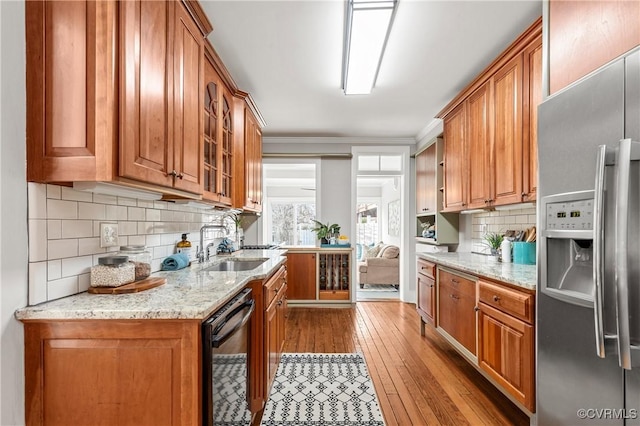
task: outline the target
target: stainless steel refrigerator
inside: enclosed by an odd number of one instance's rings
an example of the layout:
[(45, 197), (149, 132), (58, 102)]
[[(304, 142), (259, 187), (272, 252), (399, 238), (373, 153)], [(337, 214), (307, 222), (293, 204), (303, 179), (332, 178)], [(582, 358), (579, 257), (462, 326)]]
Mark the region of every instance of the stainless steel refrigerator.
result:
[(636, 49), (548, 99), (539, 108), (538, 140), (539, 166), (538, 222), (541, 237), (538, 242), (537, 345), (537, 424), (542, 425), (640, 425), (640, 50)]

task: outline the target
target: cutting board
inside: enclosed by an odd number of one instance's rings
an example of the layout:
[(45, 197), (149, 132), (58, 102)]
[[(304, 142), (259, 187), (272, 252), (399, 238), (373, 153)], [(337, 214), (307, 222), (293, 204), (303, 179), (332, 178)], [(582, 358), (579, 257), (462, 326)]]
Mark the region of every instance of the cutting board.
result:
[(150, 277), (145, 279), (117, 287), (89, 287), (88, 293), (93, 294), (122, 294), (139, 292), (162, 285), (166, 283), (166, 278), (158, 277)]

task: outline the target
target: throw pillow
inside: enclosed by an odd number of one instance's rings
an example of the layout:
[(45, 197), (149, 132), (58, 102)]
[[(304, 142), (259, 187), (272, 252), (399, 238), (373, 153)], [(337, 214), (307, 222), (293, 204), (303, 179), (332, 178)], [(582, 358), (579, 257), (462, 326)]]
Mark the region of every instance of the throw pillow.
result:
[(367, 250), (365, 256), (365, 258), (373, 258), (377, 257), (383, 246), (383, 245), (382, 241), (373, 247)]
[(399, 255), (399, 247), (391, 245), (387, 246), (381, 252), (379, 257), (387, 259), (393, 259), (398, 257)]

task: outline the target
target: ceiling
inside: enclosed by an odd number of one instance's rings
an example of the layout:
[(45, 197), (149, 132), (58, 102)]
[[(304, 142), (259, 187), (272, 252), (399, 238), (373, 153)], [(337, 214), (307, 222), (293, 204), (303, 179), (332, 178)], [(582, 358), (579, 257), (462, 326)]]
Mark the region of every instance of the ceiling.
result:
[(370, 95), (344, 96), (341, 87), (341, 81), (345, 4), (343, 0), (226, 1), (214, 0), (200, 0), (214, 27), (209, 38), (239, 87), (251, 94), (266, 122), (264, 137), (412, 138), (417, 139), (435, 124), (433, 117), (460, 91), (542, 13), (542, 0), (464, 1), (400, 0), (375, 88)]

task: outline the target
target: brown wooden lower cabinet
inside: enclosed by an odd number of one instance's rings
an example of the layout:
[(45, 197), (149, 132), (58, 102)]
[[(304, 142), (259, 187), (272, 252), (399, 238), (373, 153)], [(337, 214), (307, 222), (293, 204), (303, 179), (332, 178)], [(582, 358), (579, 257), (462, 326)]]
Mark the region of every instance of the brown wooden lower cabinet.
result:
[(251, 325), (251, 348), (249, 372), (249, 405), (252, 413), (256, 413), (262, 409), (268, 397), (272, 381), (278, 366), (285, 338), (285, 321), (287, 310), (287, 266), (282, 266), (279, 270), (265, 280), (258, 280), (250, 282), (248, 286), (252, 288), (256, 305), (255, 311)]
[(475, 296), (476, 292), (475, 288), (476, 286), (475, 282), (464, 277), (448, 271), (443, 270), (439, 270), (439, 286), (438, 290), (439, 300), (438, 322), (439, 326), (472, 354), (476, 356), (476, 314), (475, 310), (476, 302)]
[(290, 300), (316, 300), (316, 253), (287, 253), (288, 282), (288, 291), (287, 295)]
[(426, 261), (422, 259), (417, 259), (417, 311), (421, 318), (421, 335), (425, 334), (424, 326), (425, 322), (429, 323), (436, 327), (437, 324), (436, 311), (436, 296), (435, 273), (436, 268), (435, 264)]
[[(457, 347), (466, 358), (492, 380), (504, 393), (509, 395), (531, 413), (535, 412), (535, 292), (528, 290), (516, 288), (508, 284), (488, 280), (481, 278), (476, 281), (447, 269), (438, 268), (437, 298), (438, 306), (437, 329), (443, 331), (448, 340), (454, 339)], [(420, 291), (428, 288), (430, 278), (421, 272), (421, 266), (432, 265), (426, 261), (424, 265), (418, 264), (418, 312), (422, 315), (421, 328), (426, 317), (424, 306), (428, 304), (428, 291)], [(467, 349), (475, 358), (465, 351), (460, 347)]]
[(200, 367), (201, 340), (199, 320), (72, 320), (66, 321), (25, 321), (25, 349), (26, 425), (33, 425), (197, 425), (201, 424), (200, 396), (201, 392)]

